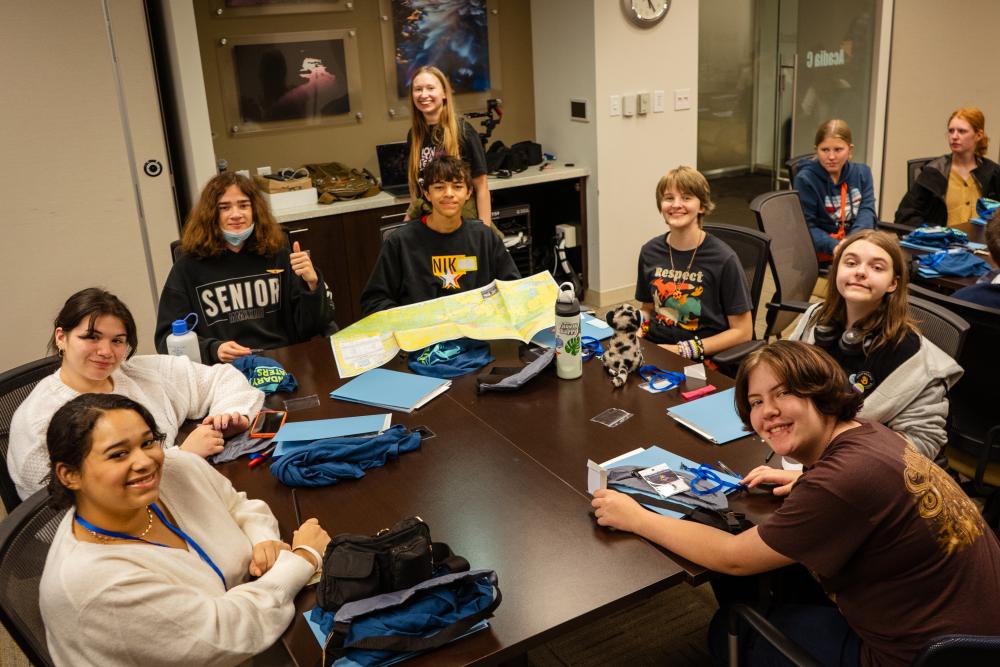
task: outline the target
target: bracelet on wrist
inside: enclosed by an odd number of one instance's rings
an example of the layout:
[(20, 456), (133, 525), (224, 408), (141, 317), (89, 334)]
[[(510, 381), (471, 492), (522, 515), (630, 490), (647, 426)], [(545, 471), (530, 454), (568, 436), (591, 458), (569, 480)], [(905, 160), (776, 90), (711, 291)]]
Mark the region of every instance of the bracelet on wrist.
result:
[(299, 545), (292, 547), (291, 551), (294, 552), (301, 550), (313, 556), (315, 560), (315, 571), (319, 571), (322, 566), (322, 558), (318, 551), (312, 547), (307, 545)]

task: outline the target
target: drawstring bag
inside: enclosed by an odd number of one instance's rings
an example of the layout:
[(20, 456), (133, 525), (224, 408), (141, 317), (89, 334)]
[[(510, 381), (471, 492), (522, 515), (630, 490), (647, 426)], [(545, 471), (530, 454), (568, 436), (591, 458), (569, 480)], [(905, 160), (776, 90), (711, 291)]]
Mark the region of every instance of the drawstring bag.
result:
[(251, 386), (260, 390), (266, 394), (271, 394), (275, 392), (294, 392), (298, 386), (297, 381), (291, 373), (287, 372), (280, 363), (272, 359), (258, 355), (247, 355), (231, 362), (233, 366), (242, 372), (247, 378)]
[(277, 458), (270, 466), (271, 473), (286, 486), (299, 487), (313, 487), (333, 485), (344, 479), (356, 479), (364, 476), (364, 470), (384, 465), (389, 458), (395, 459), (402, 453), (415, 450), (420, 447), (421, 435), (415, 431), (411, 432), (401, 425), (397, 425), (375, 436), (326, 438), (314, 441), (311, 446), (298, 448)]
[(447, 379), (461, 376), (480, 369), (493, 361), (494, 357), (490, 353), (490, 347), (487, 342), (465, 338), (459, 338), (438, 343), (410, 353), (408, 359), (408, 368), (418, 375)]
[(416, 654), (439, 647), (486, 627), (486, 622), (501, 603), (502, 598), (496, 573), (488, 568), (434, 577), (405, 590), (386, 593), (345, 604), (334, 614), (316, 606), (309, 616), (327, 635), (323, 658), (324, 667), (332, 665), (347, 667), (362, 666), (366, 667), (394, 663)]

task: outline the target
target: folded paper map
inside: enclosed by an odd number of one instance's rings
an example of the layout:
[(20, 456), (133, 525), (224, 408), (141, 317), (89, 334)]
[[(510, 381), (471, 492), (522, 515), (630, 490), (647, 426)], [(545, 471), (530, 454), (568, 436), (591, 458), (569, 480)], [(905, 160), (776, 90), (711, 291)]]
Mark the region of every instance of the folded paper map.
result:
[(554, 307), (558, 287), (548, 271), (515, 281), (495, 280), (485, 287), (418, 303), (374, 313), (331, 336), (331, 344), (340, 378), (350, 378), (386, 363), (395, 357), (400, 350), (415, 351), (438, 342), (464, 337), (480, 340), (515, 339), (527, 342), (538, 332), (554, 325)]

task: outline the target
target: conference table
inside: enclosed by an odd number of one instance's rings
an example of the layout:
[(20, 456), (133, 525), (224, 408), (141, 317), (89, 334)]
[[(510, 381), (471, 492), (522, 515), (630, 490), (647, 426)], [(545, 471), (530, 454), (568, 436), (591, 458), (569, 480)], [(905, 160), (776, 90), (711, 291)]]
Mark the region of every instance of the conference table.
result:
[[(656, 444), (701, 463), (714, 464), (720, 459), (741, 474), (762, 463), (769, 449), (754, 435), (719, 448), (666, 417), (665, 408), (682, 400), (676, 390), (654, 395), (641, 389), (634, 375), (624, 389), (614, 389), (598, 360), (585, 363), (583, 377), (570, 381), (557, 378), (554, 363), (517, 392), (476, 393), (475, 373), (454, 380), (451, 389), (410, 414), (393, 412), (392, 423), (431, 431), (418, 449), (367, 472), (364, 477), (327, 487), (290, 489), (276, 480), (263, 465), (251, 470), (243, 459), (219, 466), (235, 487), (269, 503), (287, 542), (297, 525), (296, 506), (302, 519), (316, 516), (329, 533), (373, 534), (408, 516), (418, 515), (429, 524), (433, 540), (446, 542), (475, 567), (496, 570), (503, 599), (488, 629), (406, 662), (413, 665), (494, 664), (512, 659), (560, 634), (624, 608), (679, 583), (699, 584), (712, 574), (633, 535), (601, 528), (593, 518), (586, 486), (587, 458), (600, 462), (636, 448)], [(339, 379), (327, 339), (318, 339), (267, 353), (293, 373), (300, 384), (296, 393), (272, 395), (267, 404), (279, 409), (286, 398), (318, 396), (318, 406), (289, 413), (289, 422), (380, 413), (382, 409), (330, 399), (328, 393), (346, 381)], [(296, 597), (296, 618), (281, 639), (297, 666), (311, 667), (320, 663), (321, 648), (302, 616), (316, 603), (311, 587)], [(730, 505), (756, 522), (773, 510), (779, 502), (767, 493), (736, 493)], [(496, 366), (521, 365), (520, 356), (529, 354), (518, 341), (493, 341)], [(647, 361), (664, 369), (681, 370), (684, 360), (643, 341)], [(634, 416), (611, 429), (589, 420), (610, 406), (626, 410)], [(707, 381), (722, 389), (733, 381), (710, 371)], [(398, 357), (387, 367), (405, 370), (404, 361)]]

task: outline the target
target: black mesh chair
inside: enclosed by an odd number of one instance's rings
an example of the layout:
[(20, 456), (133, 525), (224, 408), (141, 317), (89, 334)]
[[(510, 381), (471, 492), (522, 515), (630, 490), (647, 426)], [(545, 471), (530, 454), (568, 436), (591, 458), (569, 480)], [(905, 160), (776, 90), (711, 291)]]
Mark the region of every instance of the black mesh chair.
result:
[[(1000, 636), (956, 635), (938, 636), (925, 645), (912, 664), (913, 667), (982, 667), (1000, 664)], [(737, 667), (739, 662), (738, 650), (740, 630), (745, 626), (749, 627), (780, 652), (793, 664), (799, 667), (818, 667), (822, 664), (787, 637), (756, 610), (746, 605), (737, 604), (730, 607), (728, 644), (730, 667)]]
[(984, 517), (995, 530), (1000, 530), (1000, 416), (996, 409), (996, 380), (1000, 375), (1000, 359), (996, 352), (996, 344), (1000, 337), (1000, 309), (993, 309), (950, 297), (911, 283), (908, 296), (928, 302), (946, 310), (967, 323), (969, 327), (956, 360), (964, 370), (963, 378), (949, 391), (950, 406), (949, 410), (948, 441), (945, 451), (948, 467), (973, 481), (965, 486), (968, 493), (985, 498)]
[(39, 585), (47, 554), (57, 528), (66, 510), (51, 508), (47, 491), (43, 489), (20, 504), (0, 525), (0, 621), (33, 665), (48, 666), (53, 664), (47, 648), (45, 633), (39, 606)]
[(16, 489), (7, 469), (7, 456), (9, 441), (10, 424), (14, 413), (40, 380), (53, 372), (61, 363), (56, 355), (24, 364), (0, 375), (0, 496), (8, 513), (12, 512), (20, 502)]
[[(744, 271), (751, 299), (751, 322), (755, 323), (769, 254), (770, 238), (764, 233), (743, 227), (718, 223), (707, 223), (703, 226), (705, 231), (727, 244), (738, 256)], [(725, 374), (733, 375), (743, 357), (764, 344), (761, 340), (751, 340), (715, 355), (711, 358)], [(756, 339), (755, 331), (752, 338)]]
[(923, 336), (956, 360), (960, 359), (966, 335), (971, 326), (963, 318), (944, 307), (927, 300), (909, 294), (908, 301), (909, 314), (916, 321)]
[(789, 177), (789, 188), (794, 190), (794, 182), (797, 174), (807, 162), (815, 159), (816, 154), (813, 152), (792, 157), (785, 162)]
[(907, 160), (907, 189), (909, 190), (913, 185), (915, 181), (926, 164), (936, 158), (933, 157), (928, 157), (924, 158), (918, 158)]
[(820, 271), (813, 244), (801, 208), (798, 192), (793, 190), (764, 193), (751, 200), (750, 207), (755, 215), (759, 229), (771, 239), (769, 262), (775, 285), (775, 294), (773, 300), (765, 305), (767, 312), (764, 339), (769, 339), (773, 334), (778, 336), (807, 308)]

